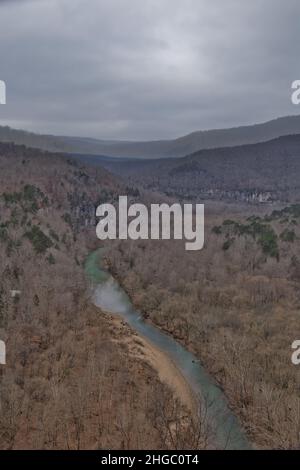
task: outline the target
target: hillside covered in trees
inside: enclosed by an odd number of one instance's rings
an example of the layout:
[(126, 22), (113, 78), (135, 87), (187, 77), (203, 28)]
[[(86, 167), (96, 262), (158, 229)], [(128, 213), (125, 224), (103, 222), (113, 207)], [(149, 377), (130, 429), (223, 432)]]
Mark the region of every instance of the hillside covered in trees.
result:
[[(124, 187), (104, 169), (88, 170), (78, 166), (64, 157), (9, 144), (0, 144), (0, 338), (6, 342), (7, 362), (0, 370), (0, 449), (36, 449), (163, 448), (194, 445), (190, 433), (193, 428), (186, 425), (189, 413), (166, 383), (161, 381), (157, 372), (147, 360), (145, 350), (136, 335), (123, 323), (93, 306), (89, 297), (89, 289), (83, 267), (87, 253), (97, 247), (94, 224), (95, 206), (102, 200), (113, 202)], [(157, 396), (161, 396), (160, 409), (157, 405)]]
[(206, 209), (205, 244), (203, 251), (188, 253), (181, 241), (116, 241), (111, 247), (108, 257), (112, 272), (127, 291), (135, 305), (148, 320), (172, 335), (196, 355), (204, 366), (216, 379), (228, 398), (231, 406), (239, 416), (252, 442), (259, 448), (299, 449), (299, 398), (300, 376), (296, 366), (291, 363), (292, 343), (298, 338), (300, 302), (299, 292), (300, 270), (300, 205), (294, 205), (253, 214), (253, 207), (214, 207)]
[(267, 142), (253, 144), (200, 150), (183, 158), (139, 161), (135, 160), (126, 161), (102, 160), (100, 164), (116, 174), (126, 177), (134, 184), (139, 184), (148, 190), (161, 192), (180, 200), (187, 199), (195, 201), (204, 201), (211, 200), (228, 202), (257, 204), (264, 203), (288, 203), (300, 201), (300, 135), (295, 135), (281, 137)]

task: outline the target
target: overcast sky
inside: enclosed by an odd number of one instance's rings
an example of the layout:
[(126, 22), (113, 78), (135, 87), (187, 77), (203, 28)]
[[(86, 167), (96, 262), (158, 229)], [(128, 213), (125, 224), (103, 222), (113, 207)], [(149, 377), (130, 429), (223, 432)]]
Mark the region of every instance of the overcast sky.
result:
[(0, 105), (0, 124), (40, 132), (114, 139), (129, 139), (140, 140), (177, 137), (194, 130), (225, 127), (258, 122), (282, 115), (300, 113), (300, 108), (291, 104), (291, 82), (300, 78), (300, 0), (36, 0), (0, 0), (0, 79), (5, 80), (7, 87), (7, 106)]

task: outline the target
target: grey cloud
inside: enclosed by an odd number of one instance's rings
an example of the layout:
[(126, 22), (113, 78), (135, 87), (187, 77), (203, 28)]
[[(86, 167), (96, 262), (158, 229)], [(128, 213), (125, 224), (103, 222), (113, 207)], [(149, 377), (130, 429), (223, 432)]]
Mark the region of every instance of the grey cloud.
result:
[(91, 136), (100, 138), (147, 139), (175, 137), (197, 129), (216, 127), (226, 127), (260, 121), (281, 115), (297, 113), (298, 109), (290, 103), (290, 86), (292, 81), (300, 77), (298, 64), (300, 36), (299, 26), (300, 6), (298, 0), (253, 0), (249, 2), (214, 0), (163, 0), (100, 0), (45, 0), (41, 2), (16, 0), (8, 5), (0, 1), (0, 78), (7, 82), (7, 105), (0, 108), (0, 123), (32, 130), (62, 134)]

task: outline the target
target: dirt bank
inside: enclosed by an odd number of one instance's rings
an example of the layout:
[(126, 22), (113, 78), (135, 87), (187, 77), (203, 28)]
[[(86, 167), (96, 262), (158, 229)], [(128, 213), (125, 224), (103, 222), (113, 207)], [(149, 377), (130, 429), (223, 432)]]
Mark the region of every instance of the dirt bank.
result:
[(116, 315), (111, 315), (108, 311), (106, 313), (109, 317), (111, 323), (116, 332), (122, 330), (122, 341), (127, 345), (129, 353), (134, 357), (146, 361), (157, 372), (160, 380), (171, 388), (180, 401), (184, 405), (191, 411), (195, 411), (196, 406), (196, 402), (194, 394), (185, 378), (170, 357), (154, 345), (147, 339), (133, 331), (124, 321), (123, 319)]

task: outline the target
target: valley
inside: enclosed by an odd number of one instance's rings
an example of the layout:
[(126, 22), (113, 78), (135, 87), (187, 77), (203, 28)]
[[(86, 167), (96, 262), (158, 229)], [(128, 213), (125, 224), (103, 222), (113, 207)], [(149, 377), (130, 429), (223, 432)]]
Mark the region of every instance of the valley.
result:
[(141, 465), (192, 464), (204, 467), (257, 465), (294, 466), (295, 451), (300, 449), (300, 86), (298, 61), (300, 3), (296, 0), (209, 1), (65, 0), (0, 0), (0, 45), (1, 67), (0, 94), (0, 442), (1, 466), (22, 465), (75, 466), (123, 465), (133, 469)]
[[(41, 449), (158, 448), (183, 445), (187, 448), (191, 445), (187, 420), (194, 421), (185, 402), (176, 395), (177, 388), (158, 376), (157, 360), (149, 361), (133, 331), (92, 306), (84, 270), (84, 264), (87, 254), (98, 246), (95, 234), (95, 207), (101, 198), (113, 202), (124, 189), (119, 181), (102, 169), (92, 171), (80, 169), (64, 157), (8, 144), (0, 144), (1, 193), (0, 203), (0, 334), (6, 344), (7, 352), (6, 364), (0, 367), (0, 449)], [(20, 295), (11, 297), (11, 289), (20, 291)], [(158, 410), (156, 396), (161, 396)], [(160, 419), (163, 410), (164, 420)]]
[[(12, 144), (0, 144), (1, 194), (0, 214), (1, 296), (1, 335), (7, 346), (7, 364), (0, 373), (2, 413), (0, 428), (2, 448), (95, 448), (100, 446), (114, 448), (223, 448), (231, 445), (218, 442), (215, 437), (222, 428), (215, 425), (204, 396), (192, 398), (190, 383), (204, 371), (215, 382), (219, 406), (223, 396), (251, 447), (293, 449), (298, 447), (299, 373), (291, 361), (291, 345), (298, 329), (300, 211), (298, 202), (298, 136), (288, 136), (277, 141), (241, 148), (213, 150), (171, 161), (121, 162), (86, 165), (64, 154), (53, 154)], [(181, 240), (96, 240), (96, 209), (101, 203), (116, 205), (120, 195), (128, 194), (129, 204), (176, 203), (200, 201), (205, 203), (205, 247), (197, 252), (187, 252)], [(127, 325), (112, 313), (125, 314), (109, 304), (93, 305), (84, 271), (85, 258), (99, 246), (105, 243), (105, 267), (128, 296), (133, 307), (143, 317), (140, 322)], [(153, 328), (185, 350), (191, 368), (187, 387), (185, 375), (178, 365), (179, 357), (173, 358), (144, 335)], [(196, 169), (199, 160), (214, 177), (216, 191), (236, 191), (234, 198), (212, 197), (206, 199), (198, 188), (206, 181)], [(257, 154), (252, 175), (260, 173), (254, 189), (258, 199), (245, 200), (240, 194), (249, 194), (252, 183), (243, 176), (244, 167)], [(189, 193), (184, 192), (183, 176), (187, 161)], [(275, 197), (259, 200), (266, 186)], [(13, 288), (22, 294), (13, 300), (9, 294)], [(284, 178), (293, 178), (294, 184), (287, 186)], [(265, 166), (267, 158), (273, 161), (272, 169)], [(44, 423), (42, 433), (38, 422)]]
[(176, 138), (170, 139), (147, 141), (113, 140), (107, 140), (83, 137), (76, 137), (60, 135), (39, 134), (19, 129), (14, 129), (7, 126), (0, 126), (0, 141), (55, 152), (75, 154), (80, 158), (80, 156), (89, 157), (90, 161), (100, 156), (102, 160), (111, 157), (122, 159), (168, 159), (184, 157), (200, 150), (249, 145), (276, 139), (283, 136), (300, 134), (300, 119), (298, 115), (292, 115), (270, 120), (262, 123), (223, 129), (213, 129), (196, 131)]

